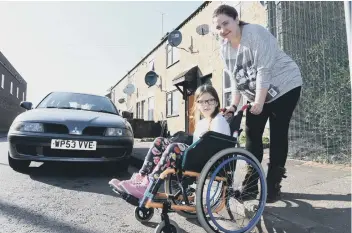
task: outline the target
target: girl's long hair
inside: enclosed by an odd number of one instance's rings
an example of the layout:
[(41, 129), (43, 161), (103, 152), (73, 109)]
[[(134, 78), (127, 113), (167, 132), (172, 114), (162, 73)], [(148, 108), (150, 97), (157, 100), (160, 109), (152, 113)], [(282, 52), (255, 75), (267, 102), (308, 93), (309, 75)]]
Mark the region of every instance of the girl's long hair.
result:
[(218, 115), (218, 114), (220, 111), (220, 102), (219, 97), (217, 92), (213, 86), (208, 84), (204, 84), (204, 85), (199, 86), (195, 92), (194, 102), (193, 109), (193, 113), (194, 119), (193, 117), (194, 122), (196, 118), (197, 102), (200, 96), (204, 95), (203, 94), (207, 93), (213, 96), (218, 106), (214, 109), (214, 111), (211, 115), (212, 119), (213, 118)]

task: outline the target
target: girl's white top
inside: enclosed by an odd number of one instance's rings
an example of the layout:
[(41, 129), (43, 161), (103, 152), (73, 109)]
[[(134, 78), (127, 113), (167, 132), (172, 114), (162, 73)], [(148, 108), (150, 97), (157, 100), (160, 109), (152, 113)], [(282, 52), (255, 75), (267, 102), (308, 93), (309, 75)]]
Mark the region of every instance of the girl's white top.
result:
[(209, 130), (231, 136), (230, 129), (230, 127), (228, 123), (224, 117), (219, 113), (218, 115), (213, 118), (209, 126), (209, 119), (204, 118), (197, 122), (194, 133), (193, 134), (193, 143), (199, 140), (200, 136), (202, 135)]

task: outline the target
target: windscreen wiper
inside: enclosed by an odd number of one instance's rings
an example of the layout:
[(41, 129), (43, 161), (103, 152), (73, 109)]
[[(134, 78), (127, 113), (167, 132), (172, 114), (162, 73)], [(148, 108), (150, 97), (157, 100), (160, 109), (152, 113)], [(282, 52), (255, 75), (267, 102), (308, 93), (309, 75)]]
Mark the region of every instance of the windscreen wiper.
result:
[(50, 108), (65, 109), (69, 109), (82, 110), (81, 108), (69, 107), (60, 107), (52, 106), (48, 106), (45, 108)]
[(116, 113), (110, 111), (104, 110), (99, 110), (96, 112), (100, 112), (112, 114), (116, 115)]

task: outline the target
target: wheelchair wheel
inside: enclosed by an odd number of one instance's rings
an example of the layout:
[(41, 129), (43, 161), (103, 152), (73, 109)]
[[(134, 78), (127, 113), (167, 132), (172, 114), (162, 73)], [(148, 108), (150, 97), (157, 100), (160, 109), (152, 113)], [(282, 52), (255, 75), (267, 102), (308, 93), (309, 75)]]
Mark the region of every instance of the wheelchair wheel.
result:
[(142, 208), (137, 206), (135, 209), (135, 217), (138, 221), (143, 223), (146, 222), (147, 222), (153, 217), (154, 213), (154, 209), (152, 208), (146, 208), (142, 207)]
[[(175, 194), (182, 189), (178, 186), (178, 182), (175, 175), (170, 174), (165, 180), (164, 185), (164, 187), (165, 193), (170, 194)], [(176, 213), (183, 217), (190, 219), (197, 218), (197, 216), (195, 212), (184, 211), (182, 210), (180, 211), (176, 211)], [(178, 205), (182, 205), (182, 201), (178, 200), (172, 200), (173, 204)], [(186, 191), (189, 196), (191, 195), (195, 196), (195, 192), (191, 192), (193, 191), (191, 189)], [(188, 188), (192, 188), (193, 187), (188, 186)]]
[[(213, 156), (206, 164), (201, 173), (198, 183), (196, 193), (196, 211), (198, 219), (202, 227), (209, 233), (241, 233), (250, 232), (256, 225), (260, 219), (265, 207), (267, 188), (264, 170), (258, 160), (249, 152), (241, 148), (233, 148), (223, 149)], [(239, 197), (236, 187), (236, 182), (243, 183), (245, 179), (249, 180), (247, 174), (244, 180), (233, 177), (237, 174), (241, 175), (242, 167), (245, 172), (246, 166), (251, 166), (252, 172), (258, 172), (256, 181), (261, 183), (257, 185), (259, 193), (251, 196), (259, 197), (258, 203), (249, 199), (244, 201), (245, 194)], [(223, 194), (222, 202), (216, 210), (211, 206), (211, 200), (210, 187), (217, 177), (225, 178), (228, 187)], [(239, 204), (246, 204), (250, 206), (249, 210), (242, 208), (238, 208)], [(237, 202), (234, 212), (230, 208), (230, 202)], [(225, 221), (228, 217), (230, 222), (222, 225)], [(209, 179), (209, 184), (206, 184), (207, 179)], [(238, 218), (243, 216), (243, 221)], [(244, 165), (238, 163), (242, 161)]]
[(165, 221), (163, 221), (160, 223), (159, 223), (154, 232), (155, 233), (181, 233), (181, 231), (179, 227), (176, 222), (175, 222), (171, 220), (169, 220), (169, 223), (170, 227), (168, 230), (165, 223)]

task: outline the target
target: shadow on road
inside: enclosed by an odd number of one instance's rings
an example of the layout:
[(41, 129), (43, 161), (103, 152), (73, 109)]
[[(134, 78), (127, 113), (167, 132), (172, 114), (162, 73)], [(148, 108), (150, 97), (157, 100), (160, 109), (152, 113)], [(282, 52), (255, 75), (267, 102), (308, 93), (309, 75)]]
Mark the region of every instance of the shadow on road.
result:
[(306, 233), (313, 232), (330, 233), (348, 233), (351, 228), (351, 208), (320, 208), (314, 207), (309, 203), (301, 200), (310, 200), (316, 202), (333, 201), (350, 203), (351, 199), (351, 194), (344, 195), (338, 194), (312, 194), (284, 193), (284, 197), (282, 201), (286, 205), (282, 207), (271, 206), (267, 206), (261, 220), (258, 224), (257, 232), (262, 233), (262, 232), (269, 233), (295, 233), (299, 232)]
[(0, 214), (7, 217), (13, 221), (19, 221), (27, 223), (29, 225), (35, 224), (43, 229), (43, 232), (50, 232), (65, 233), (69, 232), (82, 233), (94, 233), (93, 231), (68, 224), (69, 223), (61, 222), (59, 219), (46, 216), (39, 213), (35, 213), (32, 211), (22, 207), (8, 203), (4, 202), (0, 200)]
[(113, 178), (124, 180), (130, 178), (133, 172), (124, 171), (120, 171), (116, 165), (99, 163), (78, 163), (56, 162), (47, 162), (38, 167), (30, 167), (26, 172), (30, 177), (31, 179), (50, 185), (65, 189), (78, 191), (95, 193), (107, 195), (116, 196), (108, 184), (109, 181)]

